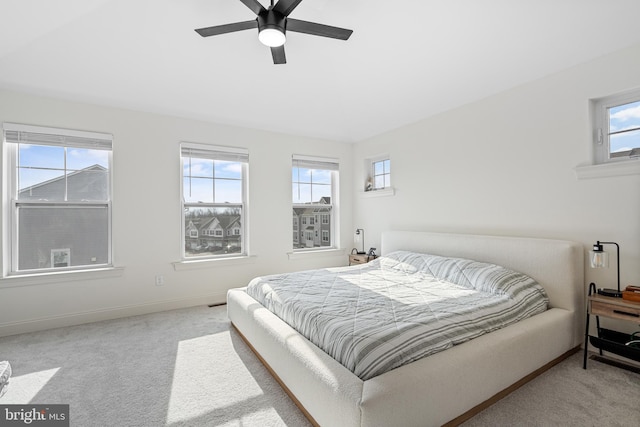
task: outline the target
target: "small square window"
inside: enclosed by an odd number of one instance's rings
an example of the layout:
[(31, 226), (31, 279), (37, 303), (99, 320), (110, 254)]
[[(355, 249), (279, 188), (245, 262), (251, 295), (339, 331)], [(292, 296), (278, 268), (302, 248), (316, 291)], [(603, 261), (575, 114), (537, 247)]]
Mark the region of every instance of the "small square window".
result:
[(640, 90), (636, 90), (599, 99), (593, 101), (595, 118), (594, 123), (595, 163), (597, 164), (620, 161), (640, 156)]
[(633, 102), (624, 104), (609, 108), (609, 118), (608, 122), (609, 126), (608, 130), (610, 157), (614, 158), (624, 156), (628, 156), (636, 149), (636, 155), (640, 154), (640, 115), (640, 100)]
[(391, 186), (391, 178), (390, 159), (385, 159), (381, 160), (372, 162), (372, 180), (370, 189), (374, 190), (378, 190), (388, 188)]
[(364, 192), (377, 192), (377, 194), (369, 194), (373, 197), (391, 195), (395, 194), (391, 179), (391, 160), (389, 154), (384, 153), (382, 154), (378, 154), (364, 159), (363, 172)]

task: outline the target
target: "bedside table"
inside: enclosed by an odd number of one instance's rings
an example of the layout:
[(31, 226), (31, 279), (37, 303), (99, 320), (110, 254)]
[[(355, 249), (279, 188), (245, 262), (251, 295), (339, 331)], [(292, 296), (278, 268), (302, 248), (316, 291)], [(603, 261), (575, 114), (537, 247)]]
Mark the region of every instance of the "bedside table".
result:
[(357, 254), (350, 254), (349, 257), (349, 266), (353, 265), (364, 264), (368, 263), (368, 262), (377, 258), (377, 255)]
[[(635, 361), (640, 363), (640, 348), (624, 345), (631, 340), (630, 334), (620, 332), (603, 328), (600, 327), (600, 317), (610, 318), (629, 321), (637, 324), (640, 323), (640, 303), (630, 302), (624, 299), (599, 295), (595, 293), (595, 286), (591, 286), (589, 291), (587, 311), (583, 365), (584, 370), (587, 366), (587, 350), (589, 342), (599, 350), (600, 358), (596, 359), (606, 364), (609, 360), (602, 357), (604, 350)], [(590, 316), (595, 316), (596, 320), (597, 331), (596, 335), (589, 335), (589, 324)], [(637, 368), (624, 366), (617, 363), (614, 365), (629, 369), (633, 371), (638, 372)]]

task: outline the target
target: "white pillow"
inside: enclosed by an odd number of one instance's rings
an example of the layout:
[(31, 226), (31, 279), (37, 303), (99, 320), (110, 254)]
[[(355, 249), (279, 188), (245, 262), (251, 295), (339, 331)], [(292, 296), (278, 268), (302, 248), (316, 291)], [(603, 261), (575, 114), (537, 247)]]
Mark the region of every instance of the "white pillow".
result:
[(12, 373), (11, 366), (8, 361), (0, 361), (0, 398), (4, 395), (8, 387), (9, 379)]

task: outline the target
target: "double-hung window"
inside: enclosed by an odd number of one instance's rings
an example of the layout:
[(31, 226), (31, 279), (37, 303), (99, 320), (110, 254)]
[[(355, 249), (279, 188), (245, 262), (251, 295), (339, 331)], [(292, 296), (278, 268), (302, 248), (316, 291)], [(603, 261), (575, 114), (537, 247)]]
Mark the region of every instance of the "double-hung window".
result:
[(182, 202), (183, 258), (188, 259), (199, 257), (207, 257), (214, 258), (243, 255), (247, 255), (246, 234), (246, 181), (248, 162), (248, 150), (240, 148), (221, 147), (189, 143), (181, 143), (182, 177)]
[(112, 136), (107, 134), (6, 123), (3, 125), (6, 153), (7, 204), (10, 234), (10, 242), (5, 242), (10, 261), (5, 257), (4, 274), (37, 273), (52, 271), (86, 269), (111, 265), (111, 188)]
[(599, 99), (593, 101), (594, 105), (595, 125), (594, 133), (595, 151), (595, 163), (599, 164), (627, 160), (640, 156), (640, 90), (636, 90)]
[[(335, 247), (335, 237), (336, 211), (339, 165), (338, 160), (303, 156), (293, 156), (292, 177), (293, 221), (294, 226), (293, 245), (294, 251), (301, 251), (307, 249), (317, 249)], [(321, 222), (316, 218), (322, 218)]]

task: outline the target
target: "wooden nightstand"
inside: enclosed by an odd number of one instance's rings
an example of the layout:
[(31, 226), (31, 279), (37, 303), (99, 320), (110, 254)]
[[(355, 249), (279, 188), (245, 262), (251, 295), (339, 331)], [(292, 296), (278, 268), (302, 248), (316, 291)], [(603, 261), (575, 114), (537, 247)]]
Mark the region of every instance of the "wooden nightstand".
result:
[(358, 254), (350, 254), (349, 257), (349, 266), (354, 265), (361, 264), (365, 264), (372, 260), (373, 260), (378, 257), (376, 255)]
[[(586, 369), (587, 363), (587, 355), (588, 343), (599, 349), (600, 356), (603, 356), (603, 351), (607, 351), (640, 363), (640, 348), (624, 345), (631, 340), (630, 334), (607, 329), (600, 327), (600, 316), (604, 317), (629, 321), (640, 325), (640, 303), (630, 302), (621, 298), (610, 297), (597, 294), (592, 294), (592, 288), (595, 292), (595, 286), (592, 286), (589, 293), (587, 311), (583, 368)], [(597, 335), (589, 335), (589, 324), (590, 316), (595, 316), (597, 325)], [(620, 367), (626, 368), (636, 372), (640, 372), (635, 366), (631, 367), (618, 363), (610, 363)], [(605, 363), (609, 363), (609, 359), (593, 356), (596, 359)]]

